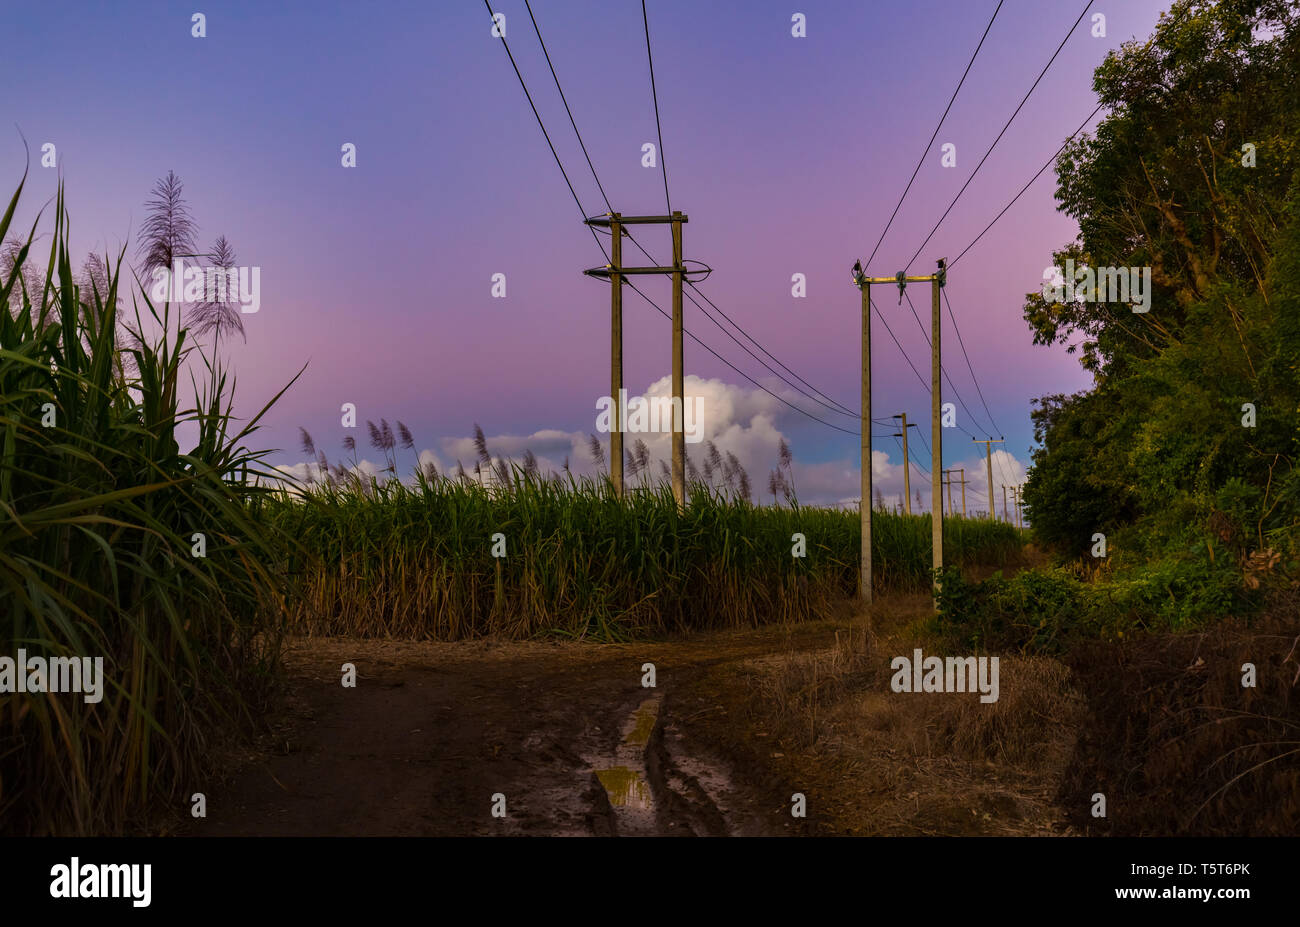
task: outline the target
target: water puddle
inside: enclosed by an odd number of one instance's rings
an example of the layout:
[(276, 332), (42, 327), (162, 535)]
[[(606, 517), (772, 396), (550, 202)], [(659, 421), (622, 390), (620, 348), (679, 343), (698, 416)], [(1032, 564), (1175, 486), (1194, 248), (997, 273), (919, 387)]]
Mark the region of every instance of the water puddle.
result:
[(654, 796), (648, 780), (647, 765), (647, 752), (658, 721), (662, 696), (657, 694), (642, 702), (628, 717), (621, 728), (621, 739), (612, 756), (599, 757), (590, 762), (593, 774), (606, 794), (617, 832), (628, 835), (654, 833), (656, 812)]
[(625, 766), (618, 766), (610, 768), (595, 770), (595, 775), (605, 789), (611, 805), (616, 808), (627, 808), (646, 811), (653, 810), (653, 800), (649, 786), (640, 773)]

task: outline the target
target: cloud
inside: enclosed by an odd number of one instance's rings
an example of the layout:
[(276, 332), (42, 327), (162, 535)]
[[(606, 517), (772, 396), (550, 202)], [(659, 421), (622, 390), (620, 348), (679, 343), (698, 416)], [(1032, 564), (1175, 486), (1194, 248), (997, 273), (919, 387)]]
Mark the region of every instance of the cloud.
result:
[[(780, 443), (786, 436), (780, 425), (796, 413), (775, 397), (759, 389), (688, 375), (683, 382), (687, 401), (699, 396), (699, 443), (686, 443), (687, 456), (701, 473), (710, 441), (724, 459), (732, 453), (748, 474), (754, 502), (773, 501), (767, 487), (769, 472), (778, 465)], [(604, 462), (598, 467), (591, 458), (590, 443), (598, 411), (593, 403), (590, 430), (568, 431), (541, 429), (528, 434), (486, 435), (486, 444), (493, 459), (521, 465), (526, 451), (533, 451), (542, 475), (562, 473), (566, 459), (574, 476), (591, 477), (607, 471), (611, 435), (597, 432)], [(793, 489), (804, 504), (856, 506), (861, 492), (857, 455), (851, 458), (819, 462), (793, 461)], [(413, 466), (408, 455), (399, 458), (399, 475), (409, 482), (414, 466), (432, 462), (442, 476), (454, 476), (458, 460), (472, 477), (478, 456), (472, 436), (446, 436), (437, 441), (437, 449), (422, 448)], [(872, 449), (873, 496), (877, 489), (888, 507), (903, 506), (904, 468), (897, 445), (888, 450)], [(657, 482), (662, 479), (662, 466), (671, 460), (671, 433), (665, 432), (624, 433), (624, 449), (630, 452), (642, 441), (649, 456), (648, 479)], [(950, 463), (951, 468), (965, 467), (967, 511), (986, 510), (985, 457), (977, 455)], [(1004, 449), (993, 451), (995, 502), (1002, 486), (1024, 483), (1025, 465)], [(916, 496), (920, 492), (923, 512), (930, 509), (930, 476), (913, 460), (909, 473), (913, 512), (917, 511)], [(671, 380), (666, 375), (650, 383), (640, 395), (652, 398), (671, 396)], [(317, 468), (311, 462), (280, 468), (301, 479)], [(385, 465), (362, 461), (358, 469), (364, 474), (378, 475)], [(960, 486), (953, 486), (953, 500), (959, 508)], [(786, 398), (792, 402), (801, 397), (789, 392)]]
[[(314, 461), (306, 461), (293, 464), (272, 466), (272, 470), (279, 472), (301, 484), (305, 484), (311, 481), (320, 482), (322, 477), (321, 469), (318, 463)], [(357, 473), (365, 477), (371, 477), (378, 476), (384, 469), (386, 465), (381, 466), (363, 458), (355, 467), (350, 463), (336, 462), (336, 465), (342, 465), (348, 471)]]

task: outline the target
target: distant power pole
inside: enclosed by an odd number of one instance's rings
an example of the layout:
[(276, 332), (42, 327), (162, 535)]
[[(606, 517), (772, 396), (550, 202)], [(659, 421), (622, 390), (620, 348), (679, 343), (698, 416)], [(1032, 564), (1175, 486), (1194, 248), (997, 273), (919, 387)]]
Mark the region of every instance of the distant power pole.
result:
[[(995, 499), (993, 491), (994, 485), (992, 481), (991, 454), (991, 443), (1002, 443), (1005, 438), (1001, 438), (996, 441), (991, 439), (983, 440), (971, 438), (974, 443), (986, 443), (986, 460), (988, 487), (989, 515), (991, 519), (996, 519), (995, 504)], [(1005, 490), (1004, 492), (1004, 515), (1005, 513)]]
[(961, 486), (962, 512), (962, 517), (965, 518), (966, 514), (965, 486), (968, 481), (964, 479), (964, 468), (955, 468), (957, 472), (961, 474), (961, 478), (956, 482), (959, 482)]
[(1004, 521), (1010, 523), (1010, 519), (1008, 513), (1007, 492), (1007, 488), (1006, 484), (1002, 484), (1002, 491), (1004, 503)]
[(953, 482), (950, 475), (954, 470), (944, 470), (944, 484), (947, 490), (948, 514), (951, 517), (955, 516), (955, 511), (953, 504), (951, 489)]
[[(682, 296), (683, 280), (687, 273), (682, 258), (682, 226), (689, 218), (678, 210), (668, 216), (624, 216), (612, 212), (584, 220), (588, 226), (609, 227), (613, 236), (612, 263), (583, 271), (588, 276), (609, 278), (613, 282), (612, 317), (614, 323), (612, 363), (615, 394), (613, 410), (616, 416), (611, 429), (611, 476), (617, 493), (623, 494), (623, 459), (619, 396), (622, 378), (621, 313), (621, 286), (623, 276), (635, 274), (671, 275), (673, 284), (672, 341), (672, 374), (671, 379), (673, 414), (672, 433), (672, 486), (674, 497), (679, 507), (685, 504), (684, 378)], [(658, 225), (668, 224), (672, 227), (673, 266), (627, 267), (621, 266), (621, 237), (626, 226), (635, 224)]]
[(911, 515), (910, 486), (910, 460), (908, 448), (908, 437), (907, 428), (912, 427), (919, 427), (915, 424), (908, 425), (906, 412), (891, 417), (901, 419), (900, 432), (893, 436), (902, 438), (902, 443), (904, 463), (904, 499), (906, 503), (906, 514)]

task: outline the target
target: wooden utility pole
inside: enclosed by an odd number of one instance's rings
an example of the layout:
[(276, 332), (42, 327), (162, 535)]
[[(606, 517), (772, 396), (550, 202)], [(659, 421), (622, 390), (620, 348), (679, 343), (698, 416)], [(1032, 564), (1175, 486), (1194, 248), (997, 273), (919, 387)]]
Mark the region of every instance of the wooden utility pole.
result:
[[(993, 491), (994, 485), (992, 481), (991, 454), (991, 443), (1002, 443), (1005, 438), (1001, 438), (995, 441), (992, 439), (982, 440), (972, 438), (973, 443), (986, 443), (986, 460), (988, 488), (989, 515), (991, 520), (996, 518), (995, 505), (995, 499)], [(1005, 490), (1004, 492), (1004, 514), (1005, 512)]]
[[(671, 379), (673, 415), (672, 430), (672, 486), (675, 499), (679, 507), (685, 505), (684, 374), (683, 342), (682, 287), (687, 272), (682, 259), (682, 226), (689, 218), (678, 210), (668, 216), (628, 216), (612, 213), (584, 220), (588, 226), (609, 227), (615, 239), (610, 264), (582, 271), (587, 276), (608, 278), (614, 283), (613, 310), (615, 322), (613, 369), (617, 384), (614, 397), (616, 417), (623, 412), (618, 403), (622, 377), (621, 338), (621, 283), (626, 275), (671, 275), (673, 283), (672, 338), (672, 370)], [(621, 265), (621, 235), (625, 234), (624, 227), (637, 224), (658, 225), (669, 224), (672, 230), (673, 262), (671, 266), (625, 267)], [(611, 476), (617, 492), (621, 495), (623, 488), (623, 470), (621, 422), (616, 419), (611, 430)], [(619, 450), (615, 452), (615, 440)]]
[(871, 402), (870, 281), (861, 283), (862, 373), (860, 427), (861, 552), (859, 593), (864, 604), (872, 604), (872, 522), (871, 501), (872, 477), (871, 454)]
[[(932, 358), (931, 392), (932, 396), (932, 473), (938, 473), (942, 468), (942, 435), (941, 336), (940, 291), (946, 280), (946, 259), (941, 259), (937, 262), (938, 272), (932, 276), (932, 334), (931, 338)], [(943, 528), (941, 515), (935, 514), (932, 520), (932, 559), (934, 574), (933, 586), (934, 592), (934, 611), (938, 611), (938, 596), (940, 589), (939, 571), (943, 569)]]
[(966, 514), (965, 486), (968, 481), (964, 479), (964, 468), (956, 468), (956, 472), (960, 473), (961, 477), (959, 481), (961, 488), (962, 510), (962, 517), (965, 518)]
[(1006, 484), (1002, 484), (1002, 491), (1004, 503), (1004, 521), (1010, 523), (1010, 520), (1008, 512), (1007, 493), (1007, 488)]
[[(902, 271), (891, 277), (867, 277), (858, 264), (854, 270), (854, 283), (862, 291), (864, 328), (864, 353), (869, 351), (869, 322), (870, 302), (869, 289), (871, 284), (889, 284), (904, 287), (908, 283), (929, 281), (932, 285), (932, 466), (931, 471), (933, 568), (936, 572), (934, 584), (934, 609), (938, 609), (938, 572), (943, 566), (942, 492), (939, 484), (942, 468), (942, 442), (941, 431), (942, 405), (940, 355), (940, 288), (946, 284), (946, 260), (940, 259), (937, 273), (926, 276), (908, 276)], [(869, 368), (869, 357), (864, 363), (864, 374), (862, 422), (862, 508), (864, 512), (862, 520), (864, 559), (870, 548), (870, 433), (869, 384), (865, 375)], [(870, 565), (864, 561), (860, 582), (870, 578)]]
[(894, 436), (902, 438), (902, 444), (904, 463), (904, 495), (906, 514), (911, 515), (910, 482), (910, 460), (908, 448), (908, 435), (907, 428), (912, 427), (919, 427), (915, 424), (908, 425), (906, 413), (901, 413), (891, 417), (901, 420), (900, 433)]
[(683, 339), (683, 313), (682, 292), (684, 273), (682, 261), (682, 223), (685, 218), (680, 211), (673, 211), (672, 217), (673, 260), (672, 325), (672, 398), (673, 406), (672, 459), (671, 474), (673, 494), (679, 509), (685, 506), (684, 374)]
[(611, 395), (613, 400), (610, 445), (610, 476), (616, 496), (622, 497), (624, 490), (623, 469), (624, 465), (623, 448), (622, 415), (626, 414), (620, 403), (623, 386), (622, 329), (622, 276), (618, 271), (622, 264), (621, 243), (623, 233), (619, 213), (611, 213), (609, 218), (612, 237), (611, 282)]

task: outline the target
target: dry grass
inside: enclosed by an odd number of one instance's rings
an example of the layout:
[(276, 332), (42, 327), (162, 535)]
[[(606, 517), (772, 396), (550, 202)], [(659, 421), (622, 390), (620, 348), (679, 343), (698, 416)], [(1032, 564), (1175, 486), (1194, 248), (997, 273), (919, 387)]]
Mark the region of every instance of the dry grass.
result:
[[(1224, 624), (1204, 633), (1148, 636), (1117, 644), (1092, 643), (1076, 648), (1068, 659), (1089, 696), (1089, 708), (1077, 751), (1061, 789), (1075, 825), (1087, 833), (1133, 836), (1156, 834), (1212, 836), (1294, 836), (1300, 824), (1300, 633), (1291, 610), (1261, 628)], [(1107, 795), (1107, 818), (1093, 818), (1086, 810), (1095, 791)], [(1257, 686), (1242, 687), (1243, 664), (1256, 666)]]
[(749, 664), (751, 698), (746, 707), (746, 723), (773, 745), (766, 760), (777, 759), (787, 780), (807, 793), (824, 832), (855, 834), (1048, 834), (1065, 832), (1064, 815), (1053, 799), (1072, 751), (1083, 705), (1064, 664), (1044, 658), (1012, 657), (1000, 660), (1000, 701), (985, 705), (973, 693), (931, 694), (893, 693), (889, 687), (891, 658), (920, 647), (928, 653), (948, 653), (922, 631), (931, 605), (927, 596), (892, 597), (875, 605), (871, 615), (839, 633), (833, 646), (817, 652), (790, 653)]

